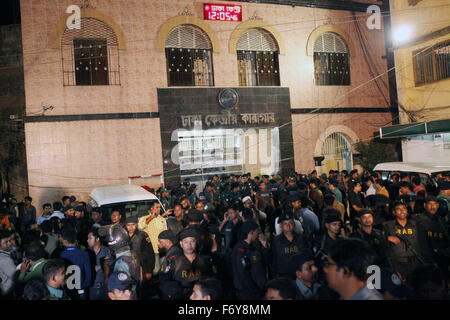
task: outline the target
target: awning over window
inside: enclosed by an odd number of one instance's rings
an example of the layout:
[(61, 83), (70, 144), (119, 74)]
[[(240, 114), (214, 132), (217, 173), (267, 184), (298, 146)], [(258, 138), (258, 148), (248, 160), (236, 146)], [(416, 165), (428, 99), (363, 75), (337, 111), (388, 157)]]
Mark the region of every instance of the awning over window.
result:
[(450, 132), (450, 119), (446, 119), (442, 120), (437, 120), (428, 122), (424, 122), (407, 124), (397, 125), (386, 127), (380, 128), (380, 139), (392, 138), (396, 138), (410, 136), (423, 135), (437, 133), (441, 133)]

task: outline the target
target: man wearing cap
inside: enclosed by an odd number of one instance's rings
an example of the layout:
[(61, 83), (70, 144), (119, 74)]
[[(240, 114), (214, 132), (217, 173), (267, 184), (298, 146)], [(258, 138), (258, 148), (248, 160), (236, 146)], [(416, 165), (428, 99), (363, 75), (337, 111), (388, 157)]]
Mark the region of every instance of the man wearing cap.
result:
[(165, 188), (161, 188), (159, 194), (160, 192), (160, 199), (161, 203), (166, 211), (172, 208), (172, 201), (171, 197), (170, 197), (167, 189)]
[(141, 273), (141, 279), (143, 279), (143, 283), (150, 280), (155, 266), (155, 256), (150, 238), (144, 231), (137, 229), (138, 221), (138, 216), (129, 216), (126, 220), (125, 230), (127, 230), (130, 241), (130, 247), (132, 254), (136, 259), (137, 263), (140, 267)]
[(160, 274), (160, 287), (163, 299), (173, 299), (172, 295), (173, 287), (177, 288), (177, 297), (182, 297), (187, 300), (192, 293), (192, 289), (196, 281), (201, 280), (213, 275), (213, 266), (212, 259), (207, 256), (199, 255), (196, 253), (197, 237), (197, 232), (192, 229), (184, 229), (179, 236), (179, 244), (184, 253), (176, 256), (169, 262), (167, 267)]
[(249, 174), (245, 174), (242, 176), (243, 182), (242, 180), (241, 191), (241, 195), (242, 197), (251, 196), (253, 188), (252, 179), (251, 181), (250, 176)]
[(245, 221), (241, 228), (241, 239), (234, 248), (232, 254), (232, 266), (234, 287), (236, 290), (236, 295), (239, 300), (257, 300), (262, 298), (264, 294), (264, 286), (266, 282), (266, 267), (262, 253), (252, 244), (258, 239), (259, 233), (259, 226), (254, 220)]
[(282, 231), (282, 234), (276, 236), (272, 244), (272, 268), (271, 270), (273, 278), (280, 277), (289, 277), (290, 275), (288, 268), (288, 263), (290, 257), (303, 251), (305, 247), (301, 236), (294, 233), (294, 226), (295, 228), (294, 218), (292, 212), (283, 212), (281, 216), (279, 217), (278, 222)]
[(135, 294), (133, 288), (136, 284), (133, 280), (127, 273), (123, 272), (113, 272), (108, 279), (108, 297), (112, 300), (135, 300)]
[(324, 218), (325, 232), (321, 235), (314, 238), (313, 245), (314, 252), (317, 256), (321, 252), (327, 254), (337, 239), (342, 238), (340, 233), (342, 226), (342, 222), (340, 212), (334, 209), (329, 209), (324, 212)]
[(396, 220), (385, 222), (383, 228), (389, 242), (390, 252), (390, 258), (395, 270), (400, 273), (404, 280), (408, 280), (410, 277), (415, 267), (426, 262), (429, 258), (430, 253), (425, 235), (425, 233), (420, 229), (416, 221), (407, 217), (408, 213), (407, 207), (405, 203), (396, 200), (393, 205), (393, 212)]
[(434, 259), (447, 278), (449, 272), (450, 240), (449, 233), (446, 227), (443, 219), (439, 216), (438, 211), (439, 205), (437, 197), (430, 196), (425, 199), (425, 213), (416, 218), (417, 222), (421, 227), (427, 240), (429, 248), (432, 250)]
[(162, 231), (167, 230), (167, 226), (166, 219), (160, 215), (161, 210), (161, 206), (159, 202), (155, 201), (152, 206), (150, 210), (150, 214), (139, 218), (138, 223), (138, 228), (146, 232), (149, 237), (152, 244), (155, 255), (155, 267), (152, 274), (156, 275), (159, 271), (160, 267), (160, 260), (158, 246), (157, 247), (158, 240), (158, 236)]
[(349, 237), (358, 238), (366, 242), (373, 250), (377, 255), (377, 265), (384, 266), (390, 266), (386, 253), (388, 252), (389, 246), (383, 231), (373, 228), (373, 221), (374, 223), (373, 212), (369, 209), (365, 208), (358, 212), (358, 218), (360, 223), (360, 227), (355, 230)]
[(289, 195), (291, 195), (295, 193), (298, 193), (299, 191), (295, 177), (290, 177), (288, 181), (288, 187), (287, 185), (286, 189), (289, 193)]
[(220, 193), (219, 197), (219, 201), (222, 205), (227, 206), (232, 203), (232, 199), (233, 197), (231, 189), (231, 184), (228, 182), (226, 182), (223, 186), (222, 190)]
[(164, 271), (174, 258), (178, 255), (183, 253), (177, 244), (177, 237), (171, 230), (166, 230), (161, 232), (158, 236), (158, 242), (159, 254), (163, 257), (161, 261), (161, 272)]

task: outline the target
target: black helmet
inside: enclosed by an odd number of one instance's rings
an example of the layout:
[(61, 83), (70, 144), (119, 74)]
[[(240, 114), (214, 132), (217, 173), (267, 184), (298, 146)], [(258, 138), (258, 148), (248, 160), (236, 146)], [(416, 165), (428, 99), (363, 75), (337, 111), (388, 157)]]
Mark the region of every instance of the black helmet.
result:
[(120, 225), (107, 225), (105, 226), (101, 226), (98, 231), (100, 237), (105, 237), (107, 242), (108, 246), (111, 251), (116, 252), (124, 251), (123, 249), (128, 250), (129, 248), (128, 244), (130, 239), (129, 238), (127, 231), (123, 229)]

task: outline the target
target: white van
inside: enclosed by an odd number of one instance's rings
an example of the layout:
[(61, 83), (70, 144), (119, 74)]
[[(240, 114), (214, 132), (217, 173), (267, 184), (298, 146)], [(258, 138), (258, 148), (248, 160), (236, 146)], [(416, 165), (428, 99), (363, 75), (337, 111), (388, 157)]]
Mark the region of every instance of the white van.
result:
[(165, 209), (157, 197), (143, 188), (137, 185), (127, 184), (128, 185), (105, 186), (94, 188), (91, 193), (87, 201), (87, 204), (89, 212), (93, 208), (101, 208), (103, 213), (103, 217), (105, 221), (109, 221), (109, 219), (112, 209), (119, 209), (123, 216), (122, 217), (123, 220), (132, 215), (136, 215), (139, 217), (149, 214), (150, 209), (154, 202), (160, 203), (162, 208), (161, 213), (165, 212)]
[(425, 186), (428, 192), (436, 193), (437, 187), (437, 181), (436, 176), (440, 173), (445, 173), (450, 172), (450, 164), (417, 163), (401, 162), (389, 162), (385, 163), (381, 163), (376, 165), (373, 170), (381, 173), (383, 180), (392, 180), (392, 174), (402, 172), (408, 173), (410, 178), (413, 175), (418, 175)]

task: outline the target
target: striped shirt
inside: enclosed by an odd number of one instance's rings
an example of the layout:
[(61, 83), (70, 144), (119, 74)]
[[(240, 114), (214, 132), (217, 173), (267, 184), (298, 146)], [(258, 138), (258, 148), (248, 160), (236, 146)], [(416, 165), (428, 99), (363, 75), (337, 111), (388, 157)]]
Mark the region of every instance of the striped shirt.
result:
[(140, 218), (138, 224), (138, 229), (145, 231), (149, 236), (152, 244), (153, 249), (155, 254), (159, 253), (158, 242), (158, 235), (163, 231), (168, 230), (166, 220), (163, 216), (158, 216), (150, 221), (149, 224), (145, 224), (146, 219), (151, 215), (147, 215)]

